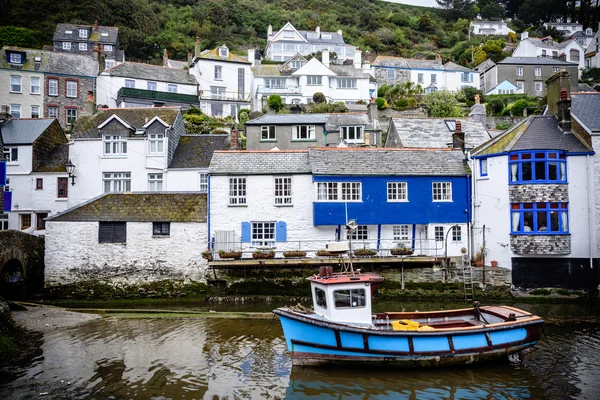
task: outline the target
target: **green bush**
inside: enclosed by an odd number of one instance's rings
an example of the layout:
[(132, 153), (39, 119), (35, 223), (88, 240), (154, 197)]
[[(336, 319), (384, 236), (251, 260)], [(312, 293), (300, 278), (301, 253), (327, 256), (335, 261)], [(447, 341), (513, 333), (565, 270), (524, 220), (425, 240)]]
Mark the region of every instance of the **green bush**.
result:
[(284, 106), (283, 100), (282, 100), (281, 96), (274, 94), (275, 95), (270, 95), (268, 98), (268, 107), (276, 112), (278, 112), (282, 110)]
[(214, 134), (228, 134), (228, 132), (224, 130), (218, 129), (214, 130), (213, 130), (209, 133)]
[(187, 110), (186, 114), (189, 115), (201, 115), (203, 114), (201, 110), (192, 106)]
[(307, 113), (343, 113), (348, 112), (348, 110), (344, 103), (311, 103), (307, 108)]
[(387, 99), (381, 98), (383, 97), (379, 97), (375, 99), (375, 101), (379, 110), (386, 109), (390, 106), (388, 104), (386, 100)]
[(484, 96), (482, 91), (474, 87), (466, 86), (457, 93), (456, 97), (458, 101), (466, 103), (469, 107), (475, 105), (475, 95), (480, 94), (480, 102), (482, 103), (485, 101)]
[(570, 296), (571, 294), (572, 293), (568, 290), (564, 289), (557, 289), (555, 292), (560, 295), (566, 296)]
[(428, 112), (428, 116), (437, 118), (458, 117), (462, 117), (463, 113), (454, 94), (446, 90), (440, 90), (429, 93), (425, 98), (424, 102)]
[(496, 124), (496, 129), (499, 130), (505, 130), (509, 129), (511, 125), (506, 123), (500, 123)]
[(497, 98), (493, 98), (488, 100), (486, 104), (486, 110), (488, 115), (493, 116), (499, 116), (502, 112), (505, 106), (504, 102), (501, 99)]
[(600, 68), (594, 67), (595, 68), (590, 68), (584, 71), (582, 75), (582, 80), (587, 81), (592, 81), (596, 82), (600, 81)]
[(317, 92), (313, 94), (313, 101), (318, 104), (324, 103), (326, 102), (326, 98), (324, 94), (321, 92)]
[(400, 98), (395, 104), (396, 109), (400, 111), (402, 111), (408, 109), (408, 99), (406, 98)]
[(260, 111), (254, 111), (249, 114), (249, 120), (252, 120), (260, 117), (264, 115), (264, 113)]
[(241, 114), (246, 113), (248, 116), (251, 112), (251, 110), (250, 109), (242, 108), (238, 111), (238, 119), (242, 118), (241, 117)]
[(523, 111), (527, 108), (533, 108), (537, 107), (537, 102), (534, 102), (523, 99), (519, 100), (518, 100), (513, 103), (509, 104), (507, 108), (511, 113), (514, 116), (523, 116)]
[(418, 107), (418, 103), (416, 98), (412, 97), (409, 97), (405, 100), (407, 100), (407, 108), (410, 109), (414, 109)]
[(536, 290), (532, 290), (529, 294), (534, 295), (549, 295), (551, 294), (550, 290), (546, 289), (534, 289)]

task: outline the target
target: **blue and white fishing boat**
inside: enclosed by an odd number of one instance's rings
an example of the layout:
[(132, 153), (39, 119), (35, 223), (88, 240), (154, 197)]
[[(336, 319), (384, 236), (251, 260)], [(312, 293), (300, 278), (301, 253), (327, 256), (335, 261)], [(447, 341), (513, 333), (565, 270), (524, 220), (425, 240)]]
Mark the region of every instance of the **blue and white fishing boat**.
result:
[(466, 364), (504, 358), (533, 346), (540, 340), (543, 321), (540, 317), (516, 308), (505, 306), (479, 306), (476, 302), (473, 308), (428, 312), (388, 312), (372, 314), (372, 297), (376, 288), (382, 284), (383, 278), (376, 274), (350, 271), (334, 274), (331, 267), (322, 267), (319, 274), (309, 277), (313, 301), (313, 310), (300, 307), (283, 307), (273, 311), (280, 319), (286, 340), (294, 365), (318, 365), (379, 364), (404, 367), (425, 367)]

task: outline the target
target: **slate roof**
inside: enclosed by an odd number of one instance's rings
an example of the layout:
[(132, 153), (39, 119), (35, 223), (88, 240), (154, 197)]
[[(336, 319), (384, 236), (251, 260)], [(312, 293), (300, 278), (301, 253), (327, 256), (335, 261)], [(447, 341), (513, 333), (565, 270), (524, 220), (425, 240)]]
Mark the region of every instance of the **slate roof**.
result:
[(348, 113), (330, 113), (326, 114), (326, 124), (325, 128), (327, 132), (340, 131), (340, 126), (347, 125), (364, 125), (366, 130), (379, 130), (380, 128), (379, 120), (369, 121), (369, 117), (367, 112), (350, 112)]
[(333, 64), (328, 67), (333, 71), (333, 72), (339, 76), (346, 77), (367, 78), (371, 78), (371, 75), (369, 73), (365, 73), (362, 69), (353, 67), (355, 65), (343, 65)]
[[(62, 74), (74, 76), (78, 76), (97, 77), (99, 70), (99, 66), (98, 62), (88, 55), (81, 55), (32, 49), (28, 49), (11, 46), (4, 46), (2, 50), (0, 66), (7, 69), (11, 68), (6, 59), (6, 50), (18, 51), (26, 53), (26, 59), (23, 65), (23, 70)], [(42, 61), (36, 67), (35, 57), (41, 57)]]
[(459, 65), (452, 62), (447, 62), (446, 64), (442, 64), (439, 60), (409, 59), (391, 56), (378, 56), (375, 60), (372, 65), (376, 67), (392, 67), (410, 69), (440, 70), (453, 71), (473, 71), (473, 70)]
[[(318, 44), (323, 43), (335, 44), (344, 45), (345, 43), (342, 35), (341, 35), (336, 32), (329, 32), (321, 31), (318, 38), (308, 38), (308, 32), (315, 33), (315, 31), (310, 31), (298, 30), (298, 34), (299, 33), (310, 43)], [(331, 39), (325, 39), (321, 36), (326, 35), (331, 35)], [(282, 42), (281, 40), (277, 43)]]
[(37, 118), (33, 119), (11, 119), (0, 126), (0, 129), (2, 133), (2, 138), (5, 145), (21, 145), (32, 144), (52, 123), (56, 119), (52, 118)]
[(572, 101), (571, 108), (571, 114), (574, 116), (593, 132), (600, 132), (600, 92), (595, 92), (593, 93), (572, 93), (571, 96)]
[(395, 128), (396, 133), (389, 129), (386, 143), (386, 147), (431, 148), (447, 148), (452, 142), (452, 135), (454, 131), (449, 128), (445, 121), (452, 121), (461, 120), (462, 130), (465, 134), (465, 144), (466, 148), (474, 148), (484, 143), (491, 137), (486, 129), (480, 121), (461, 118), (393, 118), (391, 121)]
[(213, 175), (262, 175), (285, 174), (309, 174), (311, 171), (308, 160), (308, 154), (307, 150), (291, 150), (281, 151), (215, 151), (212, 158), (209, 169), (209, 173)]
[(229, 135), (209, 135), (182, 135), (180, 139), (170, 164), (169, 168), (208, 168), (214, 151), (217, 150), (229, 150)]
[(246, 125), (282, 125), (305, 124), (315, 124), (322, 125), (326, 123), (326, 114), (268, 114), (261, 117), (246, 122)]
[(92, 116), (83, 116), (78, 118), (75, 123), (71, 136), (72, 139), (92, 138), (100, 138), (101, 136), (98, 126), (114, 114), (136, 129), (140, 129), (149, 121), (156, 116), (169, 125), (173, 125), (180, 111), (180, 107), (143, 107), (141, 108), (116, 108), (100, 109), (97, 113)]
[(558, 128), (558, 119), (553, 115), (535, 115), (528, 118), (521, 123), (501, 134), (472, 151), (472, 156), (482, 156), (520, 150), (562, 150), (568, 152), (581, 152), (588, 153), (592, 151), (581, 141), (574, 135), (570, 133), (566, 134)]
[[(118, 43), (118, 36), (119, 28), (107, 26), (98, 26), (98, 32), (91, 32), (92, 25), (82, 25), (58, 23), (53, 37), (53, 41), (71, 41), (76, 42), (83, 41), (87, 42), (90, 41), (104, 43)], [(88, 32), (90, 33), (89, 38), (79, 38), (78, 32), (75, 30), (88, 27)], [(67, 34), (64, 32), (69, 30), (71, 30), (73, 34)], [(108, 34), (108, 36), (102, 36), (102, 32)]]
[(251, 68), (254, 76), (290, 76), (293, 70), (289, 70), (281, 71), (280, 68), (282, 64), (262, 64)]
[(248, 60), (231, 52), (229, 49), (228, 53), (228, 57), (221, 57), (219, 54), (219, 47), (211, 50), (203, 50), (197, 58), (202, 59), (220, 61), (226, 61), (247, 64), (252, 64)]
[(194, 76), (188, 73), (188, 71), (180, 69), (141, 63), (127, 62), (123, 62), (104, 71), (103, 74), (120, 77), (142, 79), (174, 83), (196, 85), (197, 82)]
[(184, 193), (178, 192), (135, 192), (133, 193), (108, 193), (48, 218), (53, 221), (94, 221), (117, 222), (207, 222), (207, 194), (188, 192)]
[(65, 166), (68, 161), (69, 153), (69, 146), (67, 143), (55, 145), (53, 149), (50, 151), (46, 157), (42, 159), (38, 166), (32, 172), (67, 172)]
[(522, 65), (543, 65), (564, 66), (577, 67), (577, 64), (575, 64), (547, 57), (507, 57), (497, 64)]
[(436, 149), (396, 149), (374, 148), (309, 148), (310, 163), (313, 175), (373, 175), (386, 176), (393, 175), (404, 176), (413, 175), (430, 176), (463, 176), (469, 174), (469, 170), (464, 160), (465, 156), (461, 151)]

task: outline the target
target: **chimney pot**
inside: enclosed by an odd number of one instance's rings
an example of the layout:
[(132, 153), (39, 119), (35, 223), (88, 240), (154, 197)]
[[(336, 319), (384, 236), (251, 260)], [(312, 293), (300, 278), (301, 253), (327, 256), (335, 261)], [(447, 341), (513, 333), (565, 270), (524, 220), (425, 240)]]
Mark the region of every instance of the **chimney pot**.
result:
[(230, 150), (238, 150), (239, 148), (239, 132), (235, 126), (231, 129), (230, 134)]
[(462, 132), (462, 124), (460, 120), (456, 120), (455, 125), (455, 132)]
[(329, 57), (329, 51), (330, 50), (326, 49), (322, 51), (322, 62), (325, 66), (329, 67), (330, 62)]
[(94, 23), (93, 27), (93, 31), (96, 32), (98, 31), (98, 20), (95, 20)]
[(568, 95), (567, 91), (565, 87), (563, 87), (562, 89), (561, 87), (560, 98), (563, 102), (564, 101), (568, 99)]
[(167, 67), (168, 65), (168, 54), (166, 49), (164, 49), (163, 54), (163, 66)]
[(475, 104), (480, 104), (480, 96), (481, 95), (477, 94), (474, 96)]

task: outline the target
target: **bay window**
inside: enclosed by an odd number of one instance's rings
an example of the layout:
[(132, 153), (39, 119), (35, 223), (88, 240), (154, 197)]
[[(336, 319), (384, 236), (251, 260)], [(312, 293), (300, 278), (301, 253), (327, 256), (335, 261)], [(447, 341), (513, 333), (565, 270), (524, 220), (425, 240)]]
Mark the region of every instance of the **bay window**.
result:
[(517, 203), (511, 204), (511, 234), (526, 234), (545, 235), (569, 234), (568, 215), (568, 203), (539, 202), (541, 203)]
[(567, 183), (566, 170), (566, 158), (564, 152), (558, 151), (537, 151), (533, 152), (514, 153), (509, 155), (510, 180), (510, 184), (539, 183)]

